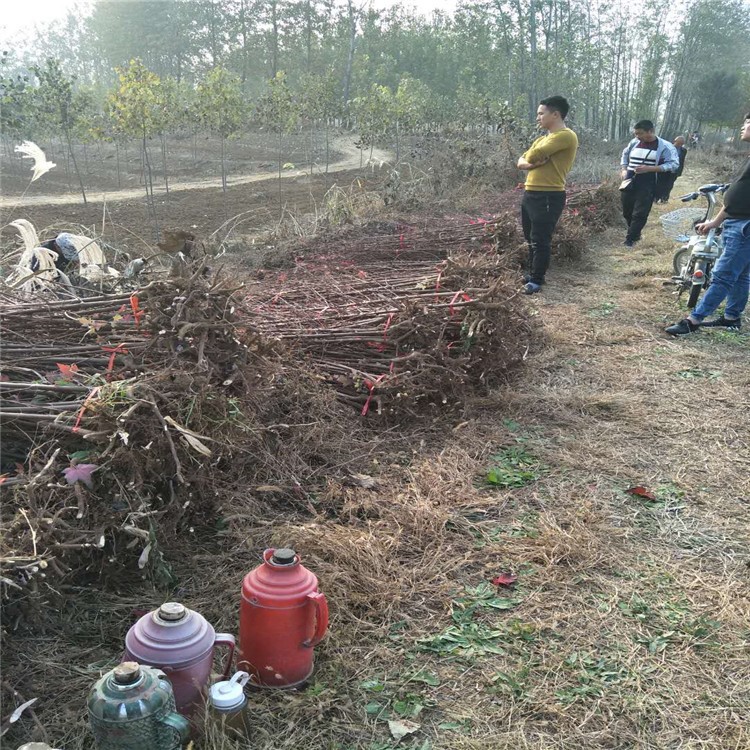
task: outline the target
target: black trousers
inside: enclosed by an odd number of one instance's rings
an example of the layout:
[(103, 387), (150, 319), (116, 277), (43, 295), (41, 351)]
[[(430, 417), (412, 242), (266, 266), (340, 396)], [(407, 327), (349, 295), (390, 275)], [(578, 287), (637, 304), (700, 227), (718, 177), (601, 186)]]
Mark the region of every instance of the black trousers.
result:
[(529, 259), (528, 268), (531, 281), (537, 284), (544, 283), (545, 275), (550, 263), (551, 239), (555, 228), (565, 206), (566, 196), (565, 191), (525, 191), (521, 207), (521, 213), (523, 233), (529, 248)]
[(626, 241), (640, 241), (642, 230), (646, 223), (652, 207), (655, 195), (655, 185), (650, 180), (648, 184), (636, 185), (629, 190), (621, 191), (621, 197), (623, 214), (628, 226)]
[(678, 175), (673, 172), (663, 172), (657, 174), (657, 183), (655, 193), (655, 200), (668, 200)]

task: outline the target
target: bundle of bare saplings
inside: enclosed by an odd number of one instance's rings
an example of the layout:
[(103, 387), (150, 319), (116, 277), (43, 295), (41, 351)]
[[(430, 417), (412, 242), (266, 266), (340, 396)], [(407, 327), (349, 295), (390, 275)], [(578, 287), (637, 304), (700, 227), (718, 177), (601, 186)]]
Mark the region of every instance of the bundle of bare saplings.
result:
[(266, 282), (249, 297), (238, 285), (207, 273), (203, 260), (181, 274), (155, 280), (135, 292), (56, 301), (9, 301), (0, 308), (5, 345), (0, 390), (0, 417), (3, 429), (3, 522), (6, 530), (0, 552), (4, 595), (11, 600), (9, 625), (18, 617), (33, 617), (40, 604), (69, 583), (104, 574), (113, 581), (139, 568), (145, 576), (163, 571), (162, 552), (179, 527), (214, 523), (217, 503), (270, 486), (293, 502), (305, 503), (302, 485), (321, 465), (342, 465), (360, 417), (344, 403), (354, 403), (360, 412), (386, 411), (412, 415), (425, 405), (455, 404), (474, 386), (506, 372), (521, 361), (531, 333), (503, 259), (485, 248), (475, 254), (460, 251), (438, 263), (404, 260), (392, 265), (381, 261), (355, 273), (320, 271), (319, 263), (303, 266), (271, 291)]
[[(525, 256), (525, 245), (518, 217), (523, 190), (514, 189), (494, 195), (480, 206), (473, 215), (410, 215), (408, 221), (399, 219), (371, 221), (360, 225), (347, 224), (337, 229), (313, 236), (303, 241), (295, 240), (292, 249), (293, 253), (304, 253), (305, 260), (315, 257), (318, 261), (327, 260), (333, 265), (336, 261), (343, 266), (358, 266), (380, 260), (443, 260), (449, 252), (460, 249), (471, 250), (491, 247), (519, 266)], [(615, 183), (606, 182), (594, 185), (574, 185), (568, 189), (567, 204), (552, 240), (552, 250), (557, 257), (574, 260), (579, 258), (593, 235), (621, 221), (619, 192)]]
[(364, 416), (372, 410), (393, 415), (410, 415), (430, 404), (455, 404), (464, 400), (467, 390), (496, 379), (521, 362), (532, 332), (519, 298), (516, 274), (509, 272), (505, 260), (495, 252), (456, 252), (437, 263), (396, 258), (340, 270), (322, 262), (305, 263), (286, 275), (282, 289), (257, 291), (248, 297), (258, 330), (267, 336), (280, 339), (308, 360), (317, 373), (336, 388), (341, 399), (358, 407)]

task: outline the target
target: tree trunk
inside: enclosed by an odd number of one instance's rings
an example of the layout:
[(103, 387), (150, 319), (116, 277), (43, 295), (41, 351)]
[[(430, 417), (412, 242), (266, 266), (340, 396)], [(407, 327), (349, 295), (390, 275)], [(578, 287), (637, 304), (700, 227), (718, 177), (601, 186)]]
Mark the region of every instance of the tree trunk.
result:
[(310, 152), (309, 156), (310, 170), (310, 176), (313, 177), (314, 165), (314, 147), (315, 125), (314, 119), (310, 124)]
[(271, 47), (272, 78), (276, 77), (278, 70), (278, 58), (279, 36), (278, 14), (277, 1), (275, 0), (271, 0), (271, 24), (272, 28)]
[(87, 205), (87, 199), (84, 186), (82, 179), (73, 150), (70, 136), (70, 132), (66, 129), (65, 134), (68, 146), (78, 180), (81, 192), (83, 199), (84, 205)]
[(349, 19), (349, 45), (344, 79), (343, 94), (343, 99), (344, 107), (348, 109), (354, 57), (356, 45), (356, 15), (353, 3), (353, 0), (347, 0), (348, 13)]
[(326, 116), (325, 125), (325, 173), (327, 177), (329, 170), (330, 157), (329, 138), (329, 120)]
[(70, 166), (71, 162), (69, 149), (65, 143), (62, 136), (58, 134), (59, 148), (64, 160), (64, 168), (66, 181), (68, 189), (72, 191), (73, 187), (70, 174), (71, 170)]
[(312, 48), (312, 0), (306, 0), (305, 11), (306, 9), (306, 72), (309, 74), (311, 70)]
[(529, 98), (530, 116), (533, 121), (535, 119), (538, 102), (537, 89), (537, 43), (536, 36), (537, 32), (536, 15), (536, 0), (530, 0), (529, 14), (530, 18), (529, 30), (530, 48), (530, 77)]
[(242, 42), (242, 58), (241, 81), (244, 87), (247, 81), (249, 67), (248, 60), (249, 56), (248, 51), (248, 38), (247, 15), (247, 9), (246, 0), (241, 0), (239, 16), (240, 28), (240, 34)]
[(167, 199), (167, 203), (169, 200), (169, 189), (168, 176), (167, 153), (166, 135), (162, 134), (160, 138), (161, 142), (162, 160), (164, 176), (164, 181)]
[(158, 237), (160, 231), (159, 226), (153, 190), (153, 178), (145, 132), (142, 138), (142, 157), (144, 181), (146, 193), (147, 209), (150, 214), (153, 221), (155, 236)]
[(225, 159), (225, 139), (223, 135), (221, 137), (221, 176), (222, 190), (224, 194), (226, 194), (227, 188), (226, 170)]
[(283, 211), (282, 204), (282, 158), (283, 134), (281, 130), (279, 130), (278, 137), (278, 192), (280, 216), (281, 216)]

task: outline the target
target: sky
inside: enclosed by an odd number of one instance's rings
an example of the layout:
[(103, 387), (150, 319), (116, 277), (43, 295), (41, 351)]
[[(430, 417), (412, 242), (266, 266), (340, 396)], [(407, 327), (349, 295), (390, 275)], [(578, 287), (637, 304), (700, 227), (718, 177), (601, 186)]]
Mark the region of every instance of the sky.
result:
[[(47, 24), (66, 17), (68, 11), (77, 5), (84, 7), (88, 4), (87, 0), (5, 0), (3, 9), (0, 15), (0, 32), (4, 39), (10, 38), (17, 32), (25, 28), (31, 28), (38, 24)], [(456, 0), (403, 0), (403, 4), (408, 7), (414, 7), (425, 14), (433, 10), (452, 12), (456, 6)], [(357, 5), (370, 1), (375, 7), (384, 8), (396, 3), (390, 0), (360, 0)]]
[(27, 28), (31, 28), (39, 24), (47, 24), (65, 18), (69, 10), (76, 6), (76, 0), (23, 0), (19, 2), (15, 0), (6, 0), (4, 7), (0, 15), (0, 30), (4, 39), (10, 38), (17, 32)]

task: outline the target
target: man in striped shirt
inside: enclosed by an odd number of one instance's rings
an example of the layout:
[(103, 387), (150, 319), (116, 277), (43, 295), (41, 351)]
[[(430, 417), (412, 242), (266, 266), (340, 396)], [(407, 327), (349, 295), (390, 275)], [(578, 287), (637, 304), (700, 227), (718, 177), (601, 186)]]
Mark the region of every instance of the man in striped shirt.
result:
[(641, 232), (646, 223), (654, 201), (658, 173), (667, 172), (676, 172), (679, 167), (679, 158), (676, 148), (669, 142), (656, 136), (654, 124), (649, 120), (641, 120), (634, 125), (634, 138), (623, 151), (621, 159), (622, 179), (621, 194), (623, 214), (629, 228), (624, 243), (626, 247), (632, 247), (641, 239)]

